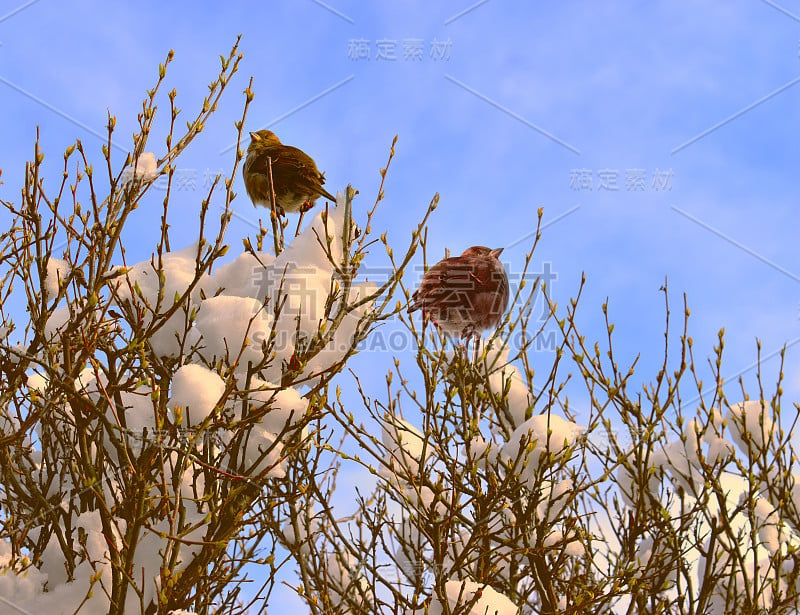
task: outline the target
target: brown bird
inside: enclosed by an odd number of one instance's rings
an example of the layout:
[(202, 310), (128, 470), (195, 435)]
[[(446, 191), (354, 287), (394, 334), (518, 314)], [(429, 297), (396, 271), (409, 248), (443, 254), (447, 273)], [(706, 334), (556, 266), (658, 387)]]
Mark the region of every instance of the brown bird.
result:
[(418, 289), (414, 293), (407, 313), (422, 309), (424, 318), (429, 318), (439, 329), (452, 338), (477, 339), (484, 330), (497, 327), (507, 308), (509, 297), (509, 286), (506, 271), (498, 258), (503, 249), (492, 249), (481, 246), (473, 246), (464, 251), (461, 256), (443, 259), (425, 273)]
[(270, 179), (270, 164), (275, 196), (279, 210), (286, 212), (304, 212), (312, 207), (317, 199), (322, 196), (335, 203), (337, 199), (322, 187), (325, 180), (324, 174), (319, 171), (313, 159), (300, 149), (283, 144), (274, 133), (268, 130), (261, 130), (254, 132), (250, 132), (251, 140), (243, 167), (243, 174), (246, 190), (255, 205), (262, 205), (272, 209), (272, 193)]

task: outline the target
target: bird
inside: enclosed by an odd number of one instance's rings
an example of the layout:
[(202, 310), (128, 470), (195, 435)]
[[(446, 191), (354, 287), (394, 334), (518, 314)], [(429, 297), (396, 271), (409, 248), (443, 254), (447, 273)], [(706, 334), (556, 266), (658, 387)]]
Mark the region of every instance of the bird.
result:
[(255, 205), (262, 205), (273, 210), (271, 183), (271, 177), (274, 182), (274, 192), (279, 212), (304, 212), (311, 208), (320, 195), (336, 204), (336, 198), (322, 187), (325, 180), (324, 174), (319, 171), (315, 162), (310, 156), (298, 148), (283, 144), (273, 132), (268, 130), (250, 132), (251, 139), (243, 167), (243, 176), (247, 193)]
[(493, 249), (483, 246), (474, 246), (465, 250), (460, 256), (446, 258), (438, 262), (425, 273), (417, 290), (413, 293), (408, 309), (409, 314), (421, 308), (424, 319), (429, 319), (443, 332), (451, 338), (478, 339), (483, 331), (498, 326), (507, 308), (509, 299), (509, 286), (507, 274), (499, 258), (503, 248)]

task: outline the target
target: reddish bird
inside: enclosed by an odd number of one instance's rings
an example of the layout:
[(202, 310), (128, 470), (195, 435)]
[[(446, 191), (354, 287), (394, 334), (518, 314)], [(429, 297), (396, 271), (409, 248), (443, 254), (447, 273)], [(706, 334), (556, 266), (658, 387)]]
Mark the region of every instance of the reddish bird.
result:
[(424, 318), (429, 318), (439, 329), (452, 338), (477, 339), (484, 330), (497, 327), (506, 311), (509, 299), (509, 286), (506, 271), (498, 258), (502, 252), (503, 248), (493, 249), (481, 246), (473, 246), (464, 251), (462, 255), (444, 259), (433, 266), (425, 273), (418, 289), (414, 293), (407, 313), (422, 309)]

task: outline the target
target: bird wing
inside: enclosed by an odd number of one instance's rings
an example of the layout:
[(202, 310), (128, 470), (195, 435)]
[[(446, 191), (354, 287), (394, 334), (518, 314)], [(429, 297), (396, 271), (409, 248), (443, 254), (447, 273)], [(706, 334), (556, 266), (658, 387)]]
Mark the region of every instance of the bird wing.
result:
[(409, 308), (409, 313), (424, 307), (433, 308), (440, 306), (449, 305), (463, 300), (465, 292), (468, 292), (475, 288), (475, 281), (471, 273), (474, 268), (473, 264), (457, 257), (453, 257), (440, 261), (425, 273), (419, 287), (412, 296), (412, 304)]
[(325, 175), (319, 171), (314, 161), (300, 149), (291, 146), (287, 146), (287, 150), (293, 152), (295, 156), (291, 156), (294, 160), (296, 170), (304, 176), (308, 181), (310, 185), (318, 195), (323, 196), (334, 203), (336, 203), (336, 197), (323, 188), (325, 181)]
[(304, 182), (304, 187), (315, 194), (326, 198), (335, 203), (337, 199), (321, 186), (325, 181), (324, 175), (320, 173), (314, 161), (304, 151), (292, 146), (283, 146), (280, 150), (258, 157), (253, 163), (249, 170), (269, 176), (269, 165), (272, 165), (272, 177), (300, 177)]
[(468, 306), (478, 298), (484, 295), (496, 295), (503, 298), (503, 312), (508, 299), (508, 281), (504, 270), (493, 263), (479, 258), (466, 258), (462, 256), (445, 259), (436, 264), (424, 275), (419, 287), (412, 296), (412, 302), (408, 309), (409, 313), (421, 308), (435, 309), (440, 308), (458, 308)]
[[(262, 153), (253, 159), (250, 169), (253, 172), (264, 174), (268, 177), (271, 163), (273, 176), (281, 174), (292, 174), (299, 173), (305, 176), (309, 167), (308, 162), (303, 159), (308, 157), (300, 150), (286, 146), (286, 147), (266, 153)], [(296, 150), (295, 156), (291, 154), (291, 149)]]

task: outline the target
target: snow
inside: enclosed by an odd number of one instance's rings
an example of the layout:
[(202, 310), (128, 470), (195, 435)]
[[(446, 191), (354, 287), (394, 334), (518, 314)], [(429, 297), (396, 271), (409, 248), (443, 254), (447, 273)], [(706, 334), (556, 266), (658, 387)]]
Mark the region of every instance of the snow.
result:
[[(354, 284), (345, 297), (344, 285), (326, 253), (341, 261), (344, 206), (318, 212), (307, 229), (277, 258), (267, 253), (244, 253), (208, 274), (197, 275), (199, 244), (161, 255), (121, 268), (109, 286), (119, 307), (138, 321), (126, 326), (147, 329), (157, 324), (148, 341), (158, 357), (183, 357), (166, 389), (154, 391), (150, 382), (140, 382), (131, 390), (108, 393), (109, 382), (101, 363), (86, 366), (74, 382), (78, 397), (54, 410), (66, 438), (74, 438), (75, 416), (83, 410), (80, 398), (106, 405), (107, 429), (104, 442), (108, 463), (128, 471), (147, 443), (161, 439), (174, 421), (193, 428), (215, 414), (234, 418), (229, 430), (222, 427), (217, 434), (224, 444), (241, 435), (243, 420), (249, 420), (249, 434), (236, 449), (237, 460), (228, 460), (223, 446), (217, 450), (222, 462), (237, 461), (248, 467), (248, 474), (285, 475), (283, 456), (286, 432), (305, 420), (310, 406), (301, 388), (279, 384), (298, 347), (321, 335), (331, 337), (301, 368), (305, 386), (344, 357), (354, 344), (359, 322), (372, 307), (368, 302), (344, 316), (336, 332), (331, 332), (332, 322), (344, 304), (361, 300), (376, 289), (375, 284)], [(10, 545), (0, 540), (0, 595), (7, 603), (28, 612), (104, 614), (109, 608), (111, 573), (109, 543), (121, 548), (126, 523), (112, 516), (111, 535), (104, 535), (97, 511), (60, 519), (62, 535), (77, 542), (79, 529), (86, 545), (72, 544), (79, 555), (73, 581), (67, 579), (62, 548), (54, 534), (43, 539), (47, 540), (39, 565), (23, 570), (19, 561), (10, 569)], [(204, 473), (186, 456), (165, 447), (165, 476), (177, 476), (146, 497), (166, 497), (182, 502), (182, 515), (152, 521), (138, 540), (132, 569), (136, 571), (137, 591), (129, 590), (125, 612), (138, 612), (140, 599), (146, 604), (157, 599), (167, 536), (181, 536), (172, 573), (185, 568), (203, 544), (209, 521), (203, 498)], [(358, 563), (349, 556), (330, 559), (334, 582), (344, 589), (355, 577)], [(123, 177), (124, 182), (155, 177), (158, 171), (154, 154), (146, 153)], [(53, 297), (69, 270), (66, 262), (50, 258), (44, 283)], [(97, 491), (111, 507), (122, 494), (121, 484), (113, 473), (104, 477)], [(69, 306), (56, 308), (46, 323), (46, 336), (55, 338), (70, 320)], [(33, 450), (34, 466), (19, 469), (44, 480), (54, 473)], [(51, 483), (50, 497), (67, 494), (77, 488), (66, 475)], [(26, 380), (30, 392), (43, 393), (49, 385), (46, 376), (31, 372)], [(397, 453), (415, 455), (410, 424)], [(163, 318), (198, 278), (185, 303), (167, 319)], [(226, 361), (235, 368), (231, 374), (237, 390), (226, 390)], [(169, 392), (166, 417), (159, 417), (164, 392)], [(412, 495), (433, 503), (433, 492)], [(248, 373), (248, 365), (264, 364), (257, 374)], [(242, 401), (247, 394), (248, 416), (242, 417)], [(30, 536), (36, 538), (43, 528), (30, 527)], [(101, 574), (92, 588), (89, 580), (95, 571)], [(293, 529), (286, 527), (286, 540), (293, 541)], [(271, 340), (270, 353), (264, 358), (265, 343)], [(97, 454), (90, 444), (88, 455)]]
[(442, 518), (446, 517), (450, 510), (450, 506), (447, 499), (451, 492), (445, 492), (441, 491), (437, 494), (432, 488), (426, 485), (414, 485), (406, 484), (403, 488), (403, 494), (411, 504), (412, 510), (420, 509), (425, 510)]
[[(331, 320), (335, 318), (345, 299), (349, 305), (364, 299), (376, 290), (376, 285), (367, 282), (352, 285), (348, 296), (344, 297), (342, 280), (329, 260), (340, 263), (342, 256), (342, 231), (344, 206), (332, 209), (319, 211), (306, 229), (289, 243), (281, 254), (258, 273), (259, 300), (266, 302), (266, 311), (275, 319), (274, 356), (264, 376), (270, 381), (280, 381), (282, 365), (289, 363), (297, 350), (302, 352), (319, 334), (328, 335)], [(306, 363), (299, 377), (312, 379), (341, 360), (354, 344), (354, 337), (360, 320), (372, 306), (367, 302), (346, 315), (333, 335), (319, 352)]]
[(123, 185), (131, 182), (134, 178), (146, 181), (155, 178), (158, 172), (156, 159), (154, 152), (143, 152), (139, 157), (134, 167), (129, 167), (124, 170), (121, 179)]
[[(525, 422), (527, 412), (532, 406), (532, 397), (525, 381), (518, 367), (507, 363), (508, 348), (500, 353), (498, 362), (505, 363), (491, 372), (488, 379), (491, 390), (496, 395), (502, 395), (506, 392), (507, 408), (513, 422), (513, 427), (517, 428)], [(486, 361), (491, 365), (493, 361)]]
[[(286, 543), (294, 547), (303, 555), (310, 555), (311, 551), (309, 543), (314, 541), (319, 530), (320, 525), (317, 519), (311, 515), (309, 510), (309, 515), (307, 519), (300, 517), (288, 520), (281, 528), (281, 533)], [(297, 531), (295, 531), (294, 524), (297, 524)]]
[(571, 479), (565, 479), (553, 487), (550, 481), (546, 481), (542, 490), (542, 497), (537, 508), (537, 514), (540, 519), (546, 519), (549, 525), (562, 518), (564, 511), (570, 500), (569, 496), (573, 489), (573, 483)]
[[(263, 380), (252, 378), (249, 389), (242, 389), (247, 391), (252, 413), (262, 414), (259, 421), (264, 430), (276, 437), (305, 416), (308, 406), (308, 401), (301, 396), (300, 392), (293, 388), (284, 388)], [(239, 404), (235, 409), (237, 420), (241, 420)]]
[(46, 389), (48, 380), (46, 376), (38, 373), (34, 373), (28, 376), (27, 383), (28, 388), (40, 394), (44, 393)]
[[(457, 580), (450, 580), (445, 583), (445, 590), (447, 602), (451, 612), (458, 606), (462, 606), (470, 603), (477, 593), (480, 597), (465, 615), (516, 615), (518, 611), (517, 606), (508, 598), (487, 585), (468, 580), (461, 581)], [(435, 595), (429, 609), (429, 615), (441, 615), (444, 607)]]
[[(387, 411), (382, 428), (382, 440), (393, 461), (400, 464), (409, 473), (416, 474), (422, 459), (422, 466), (431, 452), (430, 445), (425, 446), (425, 438), (421, 431), (405, 420)], [(423, 459), (423, 448), (426, 452)]]
[(668, 470), (673, 482), (687, 494), (694, 495), (703, 484), (702, 476), (694, 459), (695, 455), (687, 452), (687, 445), (678, 439), (663, 446), (652, 454), (651, 458), (652, 466)]
[(761, 543), (771, 556), (775, 555), (780, 549), (781, 544), (785, 538), (782, 534), (780, 521), (778, 512), (764, 497), (756, 497), (754, 504), (754, 514), (757, 522), (758, 534)]
[(395, 533), (394, 557), (399, 571), (412, 583), (416, 575), (422, 574), (426, 563), (417, 559), (416, 553), (423, 553), (428, 544), (418, 527), (409, 519), (403, 518), (392, 525)]
[(247, 440), (247, 446), (243, 456), (245, 464), (245, 474), (254, 476), (266, 471), (269, 476), (280, 478), (285, 477), (285, 469), (281, 461), (281, 457), (283, 450), (283, 444), (279, 442), (273, 433), (260, 427), (255, 427), (251, 431)]
[(351, 553), (330, 553), (326, 559), (327, 580), (329, 584), (328, 588), (333, 604), (340, 604), (344, 602), (343, 598), (345, 594), (355, 600), (360, 592), (365, 592), (367, 599), (370, 595), (369, 583), (362, 573), (360, 563)]
[(212, 274), (209, 280), (203, 285), (208, 296), (213, 296), (219, 291), (228, 296), (248, 297), (259, 299), (264, 297), (265, 268), (274, 262), (276, 256), (265, 252), (259, 252), (254, 255), (248, 252), (244, 252), (231, 262), (219, 266)]
[[(81, 606), (90, 588), (89, 579), (95, 572), (100, 573), (99, 583), (110, 588), (111, 570), (108, 558), (108, 546), (102, 532), (99, 512), (80, 513), (75, 519), (75, 526), (85, 529), (85, 548), (75, 541), (72, 547), (86, 556), (75, 568), (73, 582), (67, 582), (60, 548), (56, 536), (51, 537), (43, 556), (41, 568), (29, 568), (21, 573), (8, 569), (2, 574), (4, 565), (9, 561), (10, 551), (7, 541), (0, 541), (0, 595), (5, 601), (6, 606), (11, 605), (18, 612), (31, 612), (58, 615), (76, 612), (80, 606), (80, 614), (97, 615), (108, 612), (110, 604), (105, 592), (96, 587), (91, 597)], [(46, 583), (51, 590), (42, 594), (41, 587)]]
[[(163, 254), (161, 261), (163, 280), (163, 294), (160, 307), (158, 301), (161, 284), (159, 275), (158, 256), (154, 254), (151, 259), (137, 263), (130, 267), (126, 274), (114, 281), (117, 292), (118, 302), (123, 303), (129, 300), (142, 314), (142, 326), (147, 327), (159, 316), (163, 315), (173, 308), (175, 299), (185, 293), (196, 276), (196, 262), (198, 251), (198, 244), (193, 244), (182, 250)], [(197, 340), (197, 332), (186, 323), (186, 311), (178, 307), (163, 325), (153, 332), (149, 340), (154, 352), (161, 356), (176, 356), (180, 351), (183, 340), (185, 351)], [(196, 307), (200, 290), (208, 280), (207, 274), (203, 274), (191, 295), (190, 308)]]
[(751, 400), (735, 404), (729, 407), (729, 411), (725, 419), (731, 430), (731, 437), (742, 452), (747, 456), (749, 451), (755, 451), (762, 450), (766, 442), (770, 440), (775, 431), (771, 415), (770, 403), (762, 400)]
[(183, 366), (177, 370), (173, 377), (172, 384), (172, 395), (169, 401), (168, 405), (177, 415), (176, 408), (182, 408), (181, 417), (184, 423), (191, 425), (197, 425), (209, 416), (223, 395), (225, 388), (225, 382), (216, 373), (201, 365), (192, 364)]
[[(696, 576), (700, 585), (706, 574), (719, 575), (722, 580), (710, 597), (708, 613), (723, 613), (728, 582), (732, 587), (740, 587), (745, 581), (766, 588), (758, 597), (759, 605), (767, 607), (770, 600), (770, 582), (786, 583), (776, 579), (775, 568), (769, 559), (778, 554), (782, 556), (800, 546), (800, 536), (781, 520), (774, 504), (767, 499), (768, 490), (760, 491), (760, 484), (751, 484), (752, 477), (741, 476), (738, 472), (721, 471), (715, 477), (714, 492), (702, 505), (701, 511), (692, 518), (690, 530), (693, 535), (708, 537), (703, 544), (696, 547), (688, 545), (684, 554), (692, 575)], [(646, 469), (650, 494), (658, 500), (663, 476), (683, 491), (683, 506), (691, 506), (702, 490), (710, 488), (703, 469), (735, 453), (733, 444), (725, 438), (725, 426), (730, 427), (729, 434), (744, 455), (758, 455), (758, 448), (768, 445), (773, 423), (763, 410), (770, 406), (760, 401), (749, 401), (731, 405), (724, 422), (718, 410), (711, 410), (706, 425), (694, 418), (685, 422), (679, 435), (656, 449), (650, 457), (650, 469)], [(637, 555), (642, 569), (635, 574), (647, 574), (647, 570), (661, 555), (655, 551), (651, 537), (638, 544)], [(618, 475), (623, 499), (630, 505), (635, 505), (633, 481), (626, 469), (620, 468)], [(668, 513), (679, 519), (682, 511), (680, 500), (675, 500)], [(713, 526), (719, 527), (720, 519), (724, 519), (726, 532), (713, 532)], [(746, 572), (741, 571), (741, 560), (746, 563)], [(743, 554), (743, 560), (736, 559), (735, 553)], [(673, 575), (670, 579), (673, 586), (677, 578)]]
[(520, 471), (522, 475), (527, 477), (529, 481), (533, 480), (539, 466), (541, 455), (547, 452), (557, 456), (573, 445), (583, 432), (585, 428), (554, 414), (539, 414), (532, 417), (521, 424), (509, 437), (507, 443), (500, 449), (500, 456), (510, 463), (515, 463), (519, 458), (523, 465)]
[[(156, 422), (154, 405), (152, 399), (152, 390), (146, 386), (141, 386), (132, 391), (119, 391), (120, 404), (106, 409), (106, 416), (114, 438), (127, 444), (133, 454), (138, 455), (141, 451), (145, 443), (145, 433), (148, 440), (155, 440), (157, 436), (155, 432)], [(109, 455), (115, 462), (119, 464), (118, 452), (112, 441), (112, 434), (106, 433), (105, 438), (105, 447)]]
[[(341, 260), (343, 207), (317, 212), (309, 226), (277, 258), (268, 253), (244, 253), (201, 277), (189, 296), (189, 309), (197, 312), (193, 322), (182, 308), (152, 335), (151, 346), (158, 356), (183, 357), (166, 389), (153, 391), (154, 383), (142, 382), (132, 391), (117, 392), (105, 415), (112, 433), (106, 435), (107, 459), (123, 467), (120, 449), (136, 457), (145, 438), (159, 438), (160, 394), (168, 394), (166, 422), (194, 428), (210, 418), (233, 417), (215, 433), (226, 444), (241, 435), (245, 421), (250, 432), (236, 449), (237, 460), (228, 459), (225, 445), (217, 449), (221, 468), (231, 461), (244, 463), (247, 476), (284, 477), (287, 438), (315, 409), (304, 396), (320, 373), (341, 360), (353, 345), (360, 319), (372, 308), (368, 303), (348, 314), (318, 354), (299, 367), (298, 383), (289, 387), (283, 379), (288, 366), (312, 341), (327, 335), (341, 305), (358, 301), (376, 290), (373, 284), (355, 284), (344, 298), (344, 282), (328, 259)], [(585, 545), (567, 519), (577, 485), (556, 470), (544, 481), (539, 472), (544, 453), (564, 462), (587, 429), (553, 412), (535, 409), (526, 378), (516, 365), (508, 363), (508, 347), (487, 351), (488, 391), (502, 399), (503, 416), (483, 416), (479, 427), (491, 426), (472, 440), (471, 453), (485, 471), (515, 472), (531, 490), (518, 498), (533, 503), (533, 515), (544, 530), (543, 543), (561, 556), (585, 557)], [(59, 542), (51, 535), (37, 567), (9, 567), (11, 548), (0, 539), (0, 597), (30, 612), (72, 613), (86, 600), (91, 574), (100, 571), (99, 581), (79, 613), (106, 613), (111, 576), (110, 544), (121, 547), (125, 526), (118, 518), (112, 522), (111, 535), (104, 535), (98, 512), (84, 512), (69, 519), (69, 528), (82, 528), (81, 537), (60, 527), (80, 555), (74, 581), (68, 581)], [(732, 532), (718, 537), (708, 565), (729, 574), (730, 583), (778, 581), (768, 558), (795, 550), (800, 543), (799, 530), (784, 523), (768, 491), (736, 474), (722, 471), (716, 476), (720, 487), (693, 522), (699, 536), (709, 535), (713, 519), (724, 517)], [(667, 480), (689, 497), (704, 487), (703, 469), (739, 453), (749, 456), (769, 444), (776, 429), (769, 402), (754, 400), (730, 405), (726, 414), (712, 409), (708, 425), (696, 419), (685, 420), (679, 433), (655, 448), (645, 471), (649, 493), (658, 499)], [(197, 553), (208, 529), (207, 509), (202, 501), (205, 472), (167, 447), (165, 474), (179, 478), (165, 483), (166, 495), (153, 492), (146, 497), (172, 497), (185, 507), (179, 528), (175, 519), (154, 520), (140, 538), (133, 563), (144, 602), (157, 599), (166, 535), (183, 538), (172, 572), (180, 572)], [(469, 507), (454, 496), (453, 485), (421, 481), (410, 485), (394, 472), (398, 467), (415, 475), (421, 466), (434, 473), (432, 436), (398, 414), (385, 413), (381, 437), (398, 497), (406, 506), (443, 519)], [(159, 276), (157, 257), (134, 264), (114, 283), (120, 304), (128, 301), (142, 311), (144, 327), (151, 325), (161, 290), (160, 314), (164, 314), (196, 278), (198, 244), (163, 255), (163, 270)], [(518, 606), (491, 586), (451, 573), (444, 590), (450, 610), (476, 599), (468, 614), (517, 614)], [(358, 558), (351, 553), (322, 553), (328, 569), (331, 599), (339, 601), (356, 587), (367, 589)], [(414, 520), (403, 519), (396, 525), (396, 537), (413, 545), (411, 550), (395, 550), (400, 571), (419, 571), (424, 564), (415, 554), (432, 548)], [(506, 574), (512, 547), (501, 541), (517, 523), (511, 508), (491, 512), (486, 525), (499, 539), (492, 538), (492, 554), (498, 561), (498, 575)], [(283, 539), (305, 555), (321, 524), (300, 517), (282, 527)], [(75, 382), (78, 393), (97, 402), (106, 395), (107, 378), (90, 367)], [(447, 538), (443, 568), (456, 567), (472, 536), (465, 530)], [(65, 261), (49, 260), (45, 285), (52, 296), (68, 271)], [(652, 566), (661, 555), (651, 537), (642, 539), (635, 552), (642, 566)], [(616, 470), (623, 500), (632, 506), (636, 499), (633, 476), (622, 466)], [(52, 314), (45, 329), (49, 337), (57, 336), (71, 316), (65, 305)], [(146, 179), (157, 174), (155, 156), (144, 154), (132, 175)], [(53, 408), (65, 430), (73, 429), (79, 404)], [(720, 548), (750, 550), (744, 574)], [(42, 395), (49, 381), (39, 372), (27, 375), (27, 389)], [(685, 554), (698, 579), (706, 563), (697, 548)], [(99, 490), (112, 503), (122, 487), (106, 476)], [(19, 471), (47, 476), (40, 458)], [(65, 481), (51, 486), (50, 497), (76, 488)], [(137, 613), (139, 596), (130, 591), (125, 609)], [(429, 613), (442, 613), (444, 606), (434, 596)], [(791, 495), (800, 508), (800, 476)], [(712, 595), (709, 610), (714, 613), (721, 603)], [(122, 440), (127, 448), (112, 447), (112, 439)], [(40, 528), (30, 527), (31, 537), (39, 536)]]
[(54, 310), (50, 315), (45, 325), (44, 332), (46, 338), (52, 340), (58, 336), (66, 327), (70, 318), (70, 309), (68, 305), (65, 305)]
[[(616, 477), (622, 499), (629, 507), (636, 507), (639, 494), (638, 487), (635, 477), (631, 474), (630, 470), (623, 465), (620, 465)], [(654, 498), (658, 500), (662, 483), (661, 477), (657, 472), (646, 469), (644, 471), (647, 478), (646, 489), (644, 496), (644, 502), (649, 505), (650, 497)], [(636, 463), (632, 451), (629, 451), (628, 458), (635, 469)], [(650, 468), (655, 467), (651, 462)]]
[(58, 295), (59, 289), (59, 282), (65, 280), (70, 270), (70, 266), (68, 262), (61, 259), (50, 257), (47, 262), (46, 269), (45, 287), (50, 301)]
[(269, 339), (272, 328), (272, 314), (256, 299), (245, 297), (235, 297), (222, 295), (202, 301), (197, 318), (197, 327), (202, 336), (202, 356), (211, 363), (222, 358), (232, 364), (237, 363), (243, 370), (248, 363), (259, 364), (264, 358), (261, 345)]

